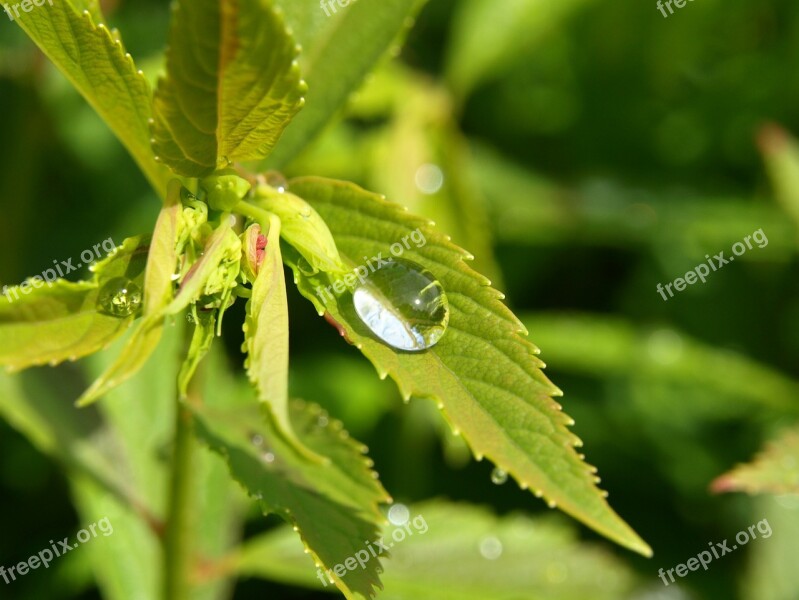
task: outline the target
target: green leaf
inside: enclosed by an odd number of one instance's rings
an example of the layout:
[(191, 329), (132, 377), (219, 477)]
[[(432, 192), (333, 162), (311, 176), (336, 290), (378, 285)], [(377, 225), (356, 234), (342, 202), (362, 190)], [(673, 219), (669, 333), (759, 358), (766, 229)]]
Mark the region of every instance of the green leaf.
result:
[(344, 9), (334, 1), (327, 0), (331, 15), (327, 16), (317, 0), (274, 0), (285, 12), (287, 20), (303, 49), (300, 59), (303, 75), (309, 86), (307, 107), (293, 121), (286, 131), (272, 156), (261, 165), (264, 170), (269, 164), (279, 169), (286, 166), (317, 136), (393, 45), (398, 44), (398, 38), (413, 23), (413, 19), (424, 4), (424, 0), (389, 0), (352, 2)]
[(283, 434), (300, 452), (313, 459), (319, 458), (302, 444), (293, 431), (289, 414), (288, 380), (289, 368), (289, 329), (288, 306), (282, 256), (280, 250), (280, 220), (273, 215), (270, 219), (264, 258), (252, 287), (252, 294), (246, 305), (246, 315), (244, 327), (245, 339), (243, 349), (247, 354), (245, 365), (250, 380), (256, 387), (260, 400), (269, 407), (277, 425)]
[(118, 278), (124, 278), (143, 288), (143, 275), (149, 240), (142, 237), (128, 238), (114, 253), (96, 265), (93, 280), (74, 283), (59, 279), (48, 285), (38, 278), (41, 288), (25, 283), (26, 295), (21, 287), (11, 288), (7, 297), (0, 297), (0, 365), (5, 365), (10, 372), (47, 363), (54, 365), (68, 359), (73, 361), (104, 348), (128, 329), (133, 322), (135, 314), (125, 318), (114, 317), (97, 311), (103, 287)]
[(716, 479), (711, 486), (715, 492), (741, 491), (750, 494), (799, 494), (799, 426), (785, 431), (775, 440), (767, 444), (764, 449), (751, 463), (740, 465), (730, 472)]
[(338, 272), (347, 270), (341, 260), (332, 235), (325, 222), (309, 204), (294, 194), (287, 192), (280, 192), (267, 185), (258, 185), (255, 190), (253, 201), (260, 207), (278, 216), (281, 221), (281, 236), (300, 253), (313, 269), (329, 272)]
[(241, 0), (234, 2), (219, 0), (180, 0), (175, 4), (167, 54), (167, 77), (159, 82), (154, 101), (154, 149), (159, 158), (178, 174), (200, 178), (235, 161), (260, 160), (267, 156), (290, 120), (303, 105), (306, 86), (301, 80), (296, 59), (298, 49), (281, 16), (268, 0)]
[(97, 2), (88, 0), (73, 2), (60, 0), (39, 9), (20, 13), (18, 24), (76, 88), (103, 119), (129, 152), (159, 194), (163, 194), (169, 177), (168, 171), (155, 161), (150, 145), (149, 125), (151, 97), (150, 88), (142, 72), (137, 70), (132, 58), (125, 50), (116, 32), (112, 32), (102, 23), (97, 24), (100, 14)]
[[(313, 451), (331, 459), (325, 464), (309, 461), (283, 440), (267, 415), (255, 405), (221, 413), (204, 406), (188, 407), (195, 413), (195, 432), (211, 449), (225, 457), (232, 475), (259, 504), (264, 512), (277, 514), (296, 527), (315, 563), (330, 568), (346, 559), (362, 548), (365, 540), (375, 539), (378, 529), (377, 524), (384, 520), (377, 506), (390, 500), (370, 470), (370, 462), (361, 455), (367, 449), (352, 440), (338, 422), (326, 423), (319, 407), (292, 402), (292, 420), (300, 440)], [(354, 592), (368, 597), (379, 582), (376, 564), (369, 564), (365, 569), (350, 573), (344, 578), (336, 577), (338, 587), (350, 598)]]
[[(297, 268), (296, 256), (286, 256), (293, 267), (300, 291), (339, 324), (344, 334), (374, 364), (381, 376), (391, 375), (407, 400), (413, 395), (434, 399), (455, 431), (460, 432), (478, 458), (487, 457), (521, 484), (617, 543), (648, 556), (652, 551), (610, 507), (595, 485), (595, 469), (584, 463), (574, 448), (581, 443), (566, 427), (573, 423), (551, 396), (561, 394), (542, 372), (543, 363), (534, 356), (538, 350), (523, 337), (524, 327), (499, 299), (503, 296), (464, 262), (465, 253), (423, 219), (410, 215), (398, 206), (350, 184), (317, 178), (304, 178), (291, 181), (291, 190), (309, 202), (329, 225), (343, 258), (354, 266), (391, 257), (391, 247), (403, 247), (402, 257), (418, 264), (433, 273), (442, 284), (448, 297), (451, 312), (448, 330), (436, 346), (423, 353), (400, 353), (378, 341), (357, 317), (349, 293), (338, 297), (324, 290), (331, 282), (323, 272), (310, 277)], [(415, 247), (407, 242), (417, 229), (424, 235), (425, 244)]]
[[(528, 517), (516, 514), (498, 518), (485, 510), (467, 505), (436, 501), (410, 506), (410, 519), (402, 526), (386, 525), (381, 534), (386, 545), (391, 544), (391, 559), (384, 562), (384, 591), (378, 595), (381, 600), (484, 600), (488, 597), (492, 600), (616, 600), (627, 597), (635, 577), (618, 559), (596, 547), (580, 543), (574, 531), (553, 519)], [(298, 543), (288, 527), (258, 537), (246, 543), (235, 561), (237, 572), (245, 576), (256, 576), (311, 588), (323, 588), (316, 572), (310, 569)]]
[(87, 406), (100, 398), (109, 391), (134, 375), (146, 362), (159, 343), (163, 330), (163, 317), (165, 308), (171, 301), (174, 294), (172, 277), (177, 267), (176, 243), (180, 234), (181, 210), (181, 184), (173, 179), (168, 185), (167, 197), (155, 226), (144, 279), (144, 317), (126, 344), (118, 357), (78, 400), (78, 406)]
[(240, 262), (241, 242), (232, 229), (229, 222), (226, 218), (207, 239), (202, 256), (197, 260), (183, 279), (179, 290), (173, 301), (163, 308), (161, 315), (171, 315), (180, 312), (199, 299), (204, 293), (211, 293), (206, 288), (219, 272), (221, 263), (230, 255), (233, 262)]

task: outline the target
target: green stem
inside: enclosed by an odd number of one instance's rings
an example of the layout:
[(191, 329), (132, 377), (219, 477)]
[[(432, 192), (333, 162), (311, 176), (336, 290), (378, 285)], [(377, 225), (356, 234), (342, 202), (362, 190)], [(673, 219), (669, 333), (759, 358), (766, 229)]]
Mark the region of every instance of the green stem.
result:
[(262, 228), (267, 227), (270, 222), (271, 213), (246, 201), (241, 201), (234, 207), (233, 211), (251, 219), (259, 223)]
[[(174, 448), (172, 460), (167, 519), (167, 525), (163, 542), (164, 550), (164, 573), (163, 600), (190, 600), (190, 583), (193, 522), (193, 513), (194, 459), (196, 444), (193, 436), (191, 411), (179, 400), (176, 407)], [(197, 385), (199, 379), (196, 374), (189, 386), (188, 402), (196, 402), (200, 400)]]

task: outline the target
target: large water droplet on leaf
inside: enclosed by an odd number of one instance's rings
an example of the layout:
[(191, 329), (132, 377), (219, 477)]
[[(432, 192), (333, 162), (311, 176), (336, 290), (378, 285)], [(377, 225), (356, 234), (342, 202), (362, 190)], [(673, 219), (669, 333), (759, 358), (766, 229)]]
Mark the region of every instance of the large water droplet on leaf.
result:
[(420, 351), (430, 348), (439, 341), (446, 331), (449, 319), (449, 310), (447, 298), (442, 286), (429, 271), (414, 263), (406, 260), (395, 259), (372, 272), (353, 292), (353, 301), (356, 312), (367, 327), (385, 343), (400, 350), (411, 351)]
[(97, 310), (102, 313), (119, 318), (125, 318), (133, 314), (138, 311), (142, 303), (143, 295), (139, 286), (130, 280), (122, 277), (118, 277), (110, 280), (100, 290), (97, 303)]

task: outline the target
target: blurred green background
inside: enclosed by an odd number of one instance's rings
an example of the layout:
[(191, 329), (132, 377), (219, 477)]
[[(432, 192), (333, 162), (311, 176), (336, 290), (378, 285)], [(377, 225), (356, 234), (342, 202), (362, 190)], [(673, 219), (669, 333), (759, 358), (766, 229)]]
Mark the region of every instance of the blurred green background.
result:
[[(472, 461), (425, 402), (404, 405), (390, 382), (379, 381), (371, 367), (291, 289), (292, 392), (322, 405), (369, 447), (384, 485), (395, 498), (408, 504), (439, 496), (492, 507), (499, 514), (518, 511), (546, 516), (617, 558), (618, 569), (632, 572), (629, 599), (721, 598), (799, 599), (799, 498), (711, 494), (709, 484), (796, 420), (798, 404), (799, 300), (797, 285), (797, 223), (792, 216), (799, 189), (784, 186), (780, 169), (766, 169), (757, 136), (769, 121), (799, 133), (799, 6), (787, 0), (701, 0), (664, 19), (653, 1), (613, 3), (584, 0), (429, 0), (399, 57), (385, 63), (352, 100), (345, 117), (285, 172), (348, 178), (434, 219), (455, 241), (475, 254), (475, 267), (488, 274), (529, 328), (531, 340), (541, 348), (549, 377), (566, 393), (563, 402), (615, 508), (656, 551), (651, 561), (632, 555), (552, 511), (515, 486), (490, 484), (491, 465)], [(0, 18), (0, 286), (14, 284), (107, 238), (121, 239), (151, 230), (160, 205), (142, 175), (101, 122), (14, 25)], [(61, 466), (38, 453), (25, 438), (0, 421), (0, 565), (9, 565), (83, 526), (72, 507)], [(158, 72), (167, 29), (168, 3), (162, 0), (106, 2), (108, 21), (122, 31), (129, 51), (153, 81)], [(97, 598), (86, 557), (76, 553), (50, 570), (29, 575), (12, 591), (0, 584), (0, 598)], [(766, 517), (775, 532), (666, 588), (656, 575)], [(672, 280), (761, 228), (769, 241), (666, 302), (655, 288)], [(235, 598), (329, 598), (251, 579), (236, 586)], [(59, 370), (59, 385), (77, 397), (82, 376), (72, 367)], [(229, 325), (224, 336), (229, 355), (238, 366), (241, 331)], [(244, 307), (237, 305), (226, 323), (240, 322)]]

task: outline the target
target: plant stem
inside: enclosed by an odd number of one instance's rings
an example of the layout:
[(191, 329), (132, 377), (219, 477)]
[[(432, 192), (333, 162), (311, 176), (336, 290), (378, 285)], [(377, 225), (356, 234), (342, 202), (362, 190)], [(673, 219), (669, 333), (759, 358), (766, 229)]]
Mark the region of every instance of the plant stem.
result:
[[(196, 445), (193, 435), (191, 413), (183, 403), (178, 400), (176, 408), (174, 449), (172, 459), (167, 524), (164, 540), (164, 567), (163, 600), (190, 600), (190, 582), (193, 522), (192, 519), (193, 511), (192, 507), (194, 478), (194, 467), (193, 463)], [(188, 401), (193, 402), (200, 400), (197, 385), (199, 379), (196, 374), (189, 386)]]

